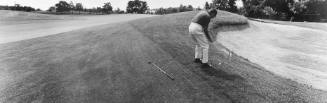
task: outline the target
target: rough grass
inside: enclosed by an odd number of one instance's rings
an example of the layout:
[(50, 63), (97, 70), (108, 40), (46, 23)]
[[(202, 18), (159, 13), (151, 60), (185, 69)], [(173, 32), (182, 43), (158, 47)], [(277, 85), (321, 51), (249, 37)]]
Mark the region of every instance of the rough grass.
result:
[[(199, 65), (192, 62), (193, 58), (193, 41), (189, 38), (188, 31), (188, 26), (192, 18), (197, 12), (184, 12), (186, 13), (173, 14), (137, 20), (125, 23), (105, 25), (39, 38), (4, 44), (0, 44), (0, 66), (2, 70), (2, 76), (1, 81), (6, 84), (0, 85), (0, 102), (37, 102), (86, 103), (90, 102), (105, 103), (111, 102), (115, 103), (138, 102), (159, 103), (157, 102), (176, 103), (215, 103), (219, 102), (224, 103), (306, 103), (310, 102), (317, 103), (326, 103), (326, 92), (317, 90), (284, 78), (279, 77), (246, 60), (238, 56), (233, 56), (229, 62), (228, 54), (218, 50), (219, 44), (215, 44), (210, 51), (210, 60), (215, 67), (211, 69), (201, 69)], [(148, 60), (154, 62), (176, 78), (176, 80), (172, 81), (152, 66), (147, 64)], [(217, 64), (222, 61), (221, 65)]]

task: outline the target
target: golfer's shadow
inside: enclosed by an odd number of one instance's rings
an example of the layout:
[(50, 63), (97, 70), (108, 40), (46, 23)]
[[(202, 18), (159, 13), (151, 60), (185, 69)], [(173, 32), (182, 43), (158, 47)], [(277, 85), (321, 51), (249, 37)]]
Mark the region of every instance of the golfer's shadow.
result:
[(232, 81), (237, 80), (244, 80), (244, 78), (238, 75), (228, 73), (224, 71), (216, 69), (212, 67), (208, 68), (201, 68), (201, 70), (205, 73), (210, 76), (213, 76), (217, 78), (221, 78), (223, 79)]

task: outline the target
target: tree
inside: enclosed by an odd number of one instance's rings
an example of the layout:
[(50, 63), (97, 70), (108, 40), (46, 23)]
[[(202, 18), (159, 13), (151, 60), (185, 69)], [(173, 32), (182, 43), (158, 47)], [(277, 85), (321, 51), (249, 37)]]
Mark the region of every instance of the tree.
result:
[(311, 0), (306, 3), (307, 9), (308, 10), (307, 13), (312, 14), (317, 14), (320, 8), (320, 2), (317, 0)]
[(323, 18), (326, 19), (327, 19), (327, 11), (326, 13), (327, 9), (327, 0), (326, 0), (321, 4), (324, 5), (323, 8), (320, 9), (320, 12), (323, 12), (322, 15)]
[(65, 1), (59, 1), (59, 3), (55, 4), (56, 10), (56, 12), (63, 12), (71, 10), (70, 9), (70, 5)]
[(96, 10), (98, 13), (102, 13), (102, 8), (101, 7), (97, 7)]
[(147, 9), (148, 11), (148, 7), (147, 2), (143, 1), (141, 2), (141, 6), (138, 13), (139, 13), (143, 14)]
[(213, 0), (213, 7), (220, 10), (224, 10), (232, 12), (237, 12), (236, 1), (237, 0)]
[(102, 10), (103, 12), (108, 14), (112, 12), (113, 7), (112, 7), (110, 2), (106, 2), (108, 3), (104, 3)]
[(243, 2), (244, 7), (245, 11), (244, 15), (250, 17), (259, 18), (257, 17), (261, 17), (265, 14), (262, 12), (262, 10), (264, 7), (262, 5), (262, 1), (264, 0), (242, 0)]
[(290, 9), (289, 5), (292, 5), (294, 2), (294, 0), (264, 0), (262, 4), (264, 5), (262, 6), (268, 6), (275, 10), (275, 11), (280, 12), (286, 13), (290, 13)]
[(181, 4), (178, 8), (178, 12), (192, 11), (194, 10), (193, 6), (191, 5), (187, 5), (189, 6), (183, 5)]
[(133, 1), (129, 1), (126, 9), (127, 11), (127, 13), (138, 13), (142, 14), (145, 13), (146, 10), (148, 10), (148, 6), (146, 1), (135, 0)]
[(22, 11), (29, 12), (37, 10), (36, 9), (32, 7), (28, 6), (21, 6), (20, 4), (16, 4), (13, 6), (1, 6), (0, 4), (0, 10), (11, 10)]
[(199, 5), (196, 9), (197, 10), (202, 10)]
[(213, 5), (216, 9), (223, 10), (227, 10), (228, 8), (228, 0), (213, 0)]
[(23, 11), (29, 12), (34, 11), (35, 11), (35, 9), (31, 7), (27, 6), (24, 6), (20, 9)]
[(52, 12), (56, 12), (56, 7), (52, 6), (46, 11)]
[(188, 5), (187, 8), (186, 12), (187, 11), (193, 11), (193, 9), (194, 9), (192, 5)]
[(167, 13), (166, 12), (165, 9), (161, 7), (162, 8), (160, 8), (155, 11), (155, 15), (156, 14), (162, 15)]
[(227, 11), (234, 12), (234, 13), (237, 12), (236, 0), (229, 0), (228, 2), (228, 6)]
[(116, 8), (118, 9), (114, 10), (114, 13), (121, 14), (123, 14), (125, 12), (119, 9), (121, 8)]
[(208, 2), (206, 2), (204, 8), (204, 9), (208, 10), (206, 9), (210, 9), (210, 6)]
[(70, 6), (70, 10), (73, 15), (73, 13), (74, 9), (75, 11), (75, 6), (73, 2), (71, 0), (69, 4)]
[(82, 3), (76, 3), (76, 6), (75, 7), (78, 12), (79, 10), (79, 15), (81, 10), (82, 11), (83, 10), (83, 6)]
[(181, 4), (179, 8), (179, 12), (184, 12), (190, 10), (187, 8), (190, 8), (186, 6)]
[(296, 2), (292, 5), (290, 5), (290, 10), (292, 13), (291, 21), (303, 21), (304, 19), (304, 15), (306, 11), (306, 7), (304, 3), (302, 2)]
[(178, 9), (176, 8), (169, 7), (171, 8), (168, 8), (171, 14), (172, 13), (177, 13), (178, 11)]
[(267, 18), (271, 18), (277, 14), (278, 13), (274, 11), (271, 7), (267, 6), (265, 8), (264, 6), (263, 12), (266, 17)]
[(306, 9), (306, 13), (305, 11), (306, 18), (310, 21), (318, 21), (320, 19), (327, 19), (327, 12), (326, 14), (327, 6), (326, 8), (327, 4), (327, 1), (326, 0), (322, 1), (324, 0), (311, 0), (306, 2), (305, 1)]
[(285, 17), (282, 17), (288, 20), (292, 17), (291, 5), (295, 4), (294, 3), (294, 0), (266, 0), (264, 3), (265, 6), (269, 6), (272, 7), (273, 11), (274, 10), (280, 14), (285, 14)]
[(20, 4), (15, 4), (15, 10), (16, 10), (20, 11), (21, 9), (21, 8)]

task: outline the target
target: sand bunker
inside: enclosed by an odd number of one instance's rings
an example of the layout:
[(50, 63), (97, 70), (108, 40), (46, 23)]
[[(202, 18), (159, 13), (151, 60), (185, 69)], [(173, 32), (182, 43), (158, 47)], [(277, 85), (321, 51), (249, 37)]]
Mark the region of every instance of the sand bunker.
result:
[(295, 26), (283, 25), (267, 23), (263, 23), (251, 21), (250, 24), (250, 28), (240, 31), (224, 32), (219, 34), (218, 41), (233, 51), (237, 54), (241, 56), (249, 59), (249, 60), (262, 66), (269, 71), (287, 78), (289, 78), (298, 82), (310, 85), (318, 89), (327, 90), (327, 32), (323, 30)]

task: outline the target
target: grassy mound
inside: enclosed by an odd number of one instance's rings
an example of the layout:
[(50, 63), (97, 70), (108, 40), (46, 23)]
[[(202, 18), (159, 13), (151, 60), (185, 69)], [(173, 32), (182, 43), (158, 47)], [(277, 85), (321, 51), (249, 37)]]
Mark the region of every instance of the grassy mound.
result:
[[(91, 102), (104, 103), (111, 102), (115, 103), (128, 102), (165, 102), (174, 103), (197, 102), (213, 103), (217, 102), (228, 103), (254, 103), (277, 102), (325, 102), (326, 92), (316, 90), (286, 79), (276, 76), (256, 65), (247, 61), (239, 56), (233, 56), (229, 62), (228, 55), (218, 50), (219, 44), (215, 44), (210, 51), (211, 56), (210, 61), (214, 64), (214, 69), (201, 69), (199, 65), (192, 62), (193, 58), (193, 41), (189, 38), (188, 31), (188, 26), (192, 18), (197, 12), (187, 12), (136, 20), (124, 23), (105, 25), (49, 36), (0, 45), (0, 66), (2, 70), (0, 75), (5, 78), (0, 79), (3, 84), (0, 85), (0, 102), (45, 102), (84, 103)], [(154, 67), (148, 64), (149, 61), (156, 63), (175, 78), (174, 82), (171, 80)]]
[(220, 11), (219, 9), (217, 16), (217, 17), (212, 20), (212, 28), (214, 29), (220, 27), (218, 26), (231, 25), (243, 25), (248, 24), (247, 18), (243, 16), (236, 14), (224, 11)]

